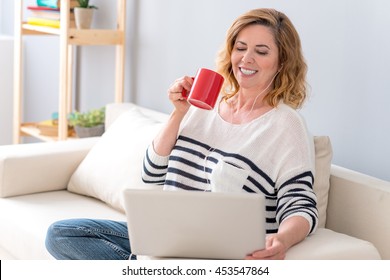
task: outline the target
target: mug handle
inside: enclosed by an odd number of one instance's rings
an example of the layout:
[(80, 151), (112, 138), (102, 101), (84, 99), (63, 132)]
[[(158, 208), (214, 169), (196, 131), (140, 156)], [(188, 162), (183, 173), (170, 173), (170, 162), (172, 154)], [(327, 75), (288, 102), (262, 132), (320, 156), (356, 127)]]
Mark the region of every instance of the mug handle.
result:
[[(185, 89), (183, 87), (182, 93), (182, 97), (186, 99), (188, 98), (189, 94), (189, 92)], [(191, 77), (193, 81), (195, 78), (195, 77)]]

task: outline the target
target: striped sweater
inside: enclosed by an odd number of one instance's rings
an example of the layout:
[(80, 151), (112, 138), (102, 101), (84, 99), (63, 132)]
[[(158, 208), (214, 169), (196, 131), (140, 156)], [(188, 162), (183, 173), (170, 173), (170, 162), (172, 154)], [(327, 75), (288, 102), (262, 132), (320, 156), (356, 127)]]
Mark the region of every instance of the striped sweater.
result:
[(207, 111), (191, 107), (182, 123), (176, 143), (169, 157), (159, 156), (154, 150), (152, 145), (148, 147), (144, 161), (143, 182), (157, 184), (163, 184), (165, 190), (184, 190), (207, 191), (211, 190), (212, 186), (229, 185), (228, 191), (243, 191), (264, 194), (266, 199), (266, 219), (267, 233), (276, 233), (279, 225), (285, 218), (296, 215), (306, 218), (310, 224), (310, 233), (315, 231), (318, 220), (318, 213), (316, 207), (316, 197), (313, 191), (314, 171), (314, 150), (313, 141), (308, 132), (304, 121), (295, 110), (284, 104), (280, 104), (269, 112), (248, 123), (242, 124), (232, 124), (223, 120), (216, 111)]

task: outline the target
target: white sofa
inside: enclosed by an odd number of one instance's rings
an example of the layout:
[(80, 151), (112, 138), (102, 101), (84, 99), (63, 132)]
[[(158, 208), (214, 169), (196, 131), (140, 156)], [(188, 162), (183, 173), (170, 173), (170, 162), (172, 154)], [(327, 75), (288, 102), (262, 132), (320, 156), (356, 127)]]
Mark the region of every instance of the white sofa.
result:
[[(44, 242), (47, 229), (52, 222), (62, 219), (84, 217), (104, 219), (126, 220), (121, 199), (122, 190), (126, 188), (152, 188), (142, 183), (140, 176), (145, 149), (168, 116), (130, 103), (107, 105), (106, 132), (102, 137), (57, 142), (0, 146), (0, 259), (52, 259), (45, 247)], [(316, 177), (315, 190), (319, 198), (320, 224), (317, 232), (289, 250), (286, 259), (390, 259), (390, 245), (388, 241), (390, 234), (390, 220), (387, 216), (390, 212), (390, 183), (331, 164), (332, 151), (328, 137), (316, 137)]]

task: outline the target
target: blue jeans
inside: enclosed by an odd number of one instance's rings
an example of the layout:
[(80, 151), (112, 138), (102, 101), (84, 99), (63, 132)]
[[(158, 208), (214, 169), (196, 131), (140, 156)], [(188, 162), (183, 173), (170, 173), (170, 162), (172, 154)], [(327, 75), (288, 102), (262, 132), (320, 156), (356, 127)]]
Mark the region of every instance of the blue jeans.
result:
[(51, 225), (48, 230), (45, 243), (47, 249), (56, 259), (67, 260), (119, 260), (136, 259), (136, 256), (131, 254), (130, 244), (128, 235), (127, 224), (122, 222), (108, 220), (86, 219), (71, 219), (56, 222)]

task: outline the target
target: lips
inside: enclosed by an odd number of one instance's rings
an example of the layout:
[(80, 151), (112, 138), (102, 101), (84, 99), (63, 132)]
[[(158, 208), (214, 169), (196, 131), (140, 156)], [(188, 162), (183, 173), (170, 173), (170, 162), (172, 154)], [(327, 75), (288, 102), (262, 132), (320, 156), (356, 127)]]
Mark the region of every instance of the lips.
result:
[(244, 69), (246, 68), (239, 67), (240, 71), (243, 75), (248, 76), (254, 75), (257, 71), (256, 70)]

